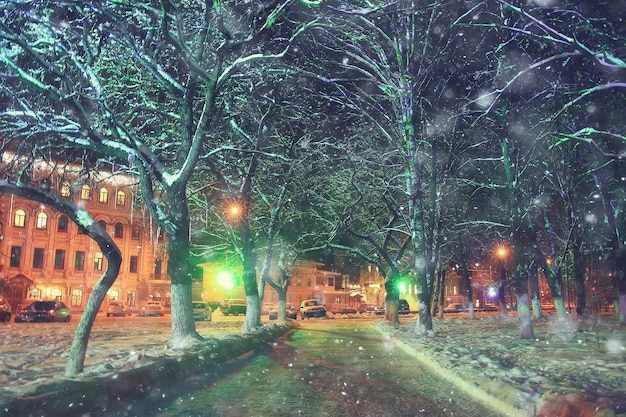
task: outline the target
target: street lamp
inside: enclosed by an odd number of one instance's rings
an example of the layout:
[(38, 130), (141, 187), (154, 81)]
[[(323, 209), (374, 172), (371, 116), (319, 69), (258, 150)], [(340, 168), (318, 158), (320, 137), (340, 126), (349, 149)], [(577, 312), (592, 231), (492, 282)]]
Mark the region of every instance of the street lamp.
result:
[(509, 252), (507, 246), (499, 245), (496, 249), (495, 253), (496, 257), (500, 260), (501, 264), (500, 265), (500, 285), (498, 289), (499, 291), (499, 299), (501, 306), (503, 316), (508, 316), (507, 311), (505, 291), (506, 273), (506, 260)]

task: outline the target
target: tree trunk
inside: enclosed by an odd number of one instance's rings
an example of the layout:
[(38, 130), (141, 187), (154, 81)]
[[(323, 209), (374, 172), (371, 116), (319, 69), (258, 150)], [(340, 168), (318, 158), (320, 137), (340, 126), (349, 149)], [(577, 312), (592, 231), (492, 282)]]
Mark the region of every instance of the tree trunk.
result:
[(189, 241), (186, 229), (182, 230), (178, 229), (175, 233), (168, 234), (169, 239), (168, 244), (168, 274), (171, 280), (171, 307), (172, 311), (171, 318), (172, 338), (171, 342), (174, 349), (184, 349), (202, 338), (196, 331), (193, 317), (192, 302), (192, 281), (190, 263)]
[(398, 272), (392, 271), (386, 275), (385, 284), (384, 282), (386, 295), (385, 296), (385, 321), (394, 326), (400, 324), (398, 312), (399, 308), (399, 290), (397, 286), (398, 276)]
[(538, 277), (538, 271), (534, 262), (531, 262), (531, 264), (529, 267), (529, 281), (531, 293), (531, 300), (533, 316), (534, 319), (542, 319), (543, 315), (541, 308)]
[(579, 317), (586, 313), (586, 301), (585, 282), (585, 278), (584, 263), (582, 254), (578, 248), (573, 249), (573, 270), (575, 283), (576, 293), (576, 313)]
[(500, 281), (498, 287), (498, 297), (500, 304), (500, 312), (502, 317), (508, 317), (508, 311), (506, 301), (506, 278), (507, 280), (506, 273), (506, 266), (503, 261), (500, 271)]
[(517, 305), (518, 317), (520, 324), (520, 339), (535, 339), (533, 328), (529, 307), (529, 299), (527, 291), (516, 292)]
[(258, 293), (256, 267), (256, 253), (254, 240), (251, 234), (247, 217), (244, 215), (240, 221), (240, 233), (242, 242), (243, 266), (243, 274), (242, 278), (247, 302), (247, 306), (246, 313), (242, 327), (242, 332), (250, 332), (257, 328), (261, 325), (261, 304)]

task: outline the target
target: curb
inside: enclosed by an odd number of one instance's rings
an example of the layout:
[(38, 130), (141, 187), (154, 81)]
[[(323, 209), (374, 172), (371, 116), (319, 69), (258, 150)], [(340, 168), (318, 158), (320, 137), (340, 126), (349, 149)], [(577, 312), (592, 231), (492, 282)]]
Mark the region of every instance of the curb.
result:
[(298, 327), (297, 323), (273, 324), (255, 333), (241, 334), (234, 334), (218, 339), (209, 339), (192, 352), (184, 351), (168, 357), (146, 357), (141, 359), (138, 367), (127, 369), (113, 370), (105, 375), (91, 377), (84, 374), (74, 378), (60, 376), (52, 382), (36, 386), (31, 392), (12, 396), (4, 394), (0, 397), (0, 416), (15, 416), (78, 417), (87, 415), (91, 412), (103, 411), (124, 405), (126, 401), (147, 395), (163, 386), (172, 384), (188, 376), (200, 373), (209, 368), (231, 360), (252, 350), (260, 345), (271, 341)]

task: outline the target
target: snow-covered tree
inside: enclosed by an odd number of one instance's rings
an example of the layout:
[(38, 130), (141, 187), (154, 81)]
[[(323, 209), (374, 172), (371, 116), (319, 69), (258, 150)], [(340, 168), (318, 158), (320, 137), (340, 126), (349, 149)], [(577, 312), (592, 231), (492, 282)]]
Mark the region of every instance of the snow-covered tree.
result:
[(172, 341), (175, 348), (182, 347), (199, 338), (195, 330), (191, 307), (191, 281), (189, 217), (187, 186), (200, 156), (208, 149), (220, 147), (221, 134), (213, 128), (217, 97), (231, 78), (246, 71), (252, 65), (261, 65), (284, 56), (294, 38), (307, 27), (287, 18), (290, 8), (300, 3), (288, 0), (258, 7), (237, 2), (168, 1), (104, 2), (68, 1), (35, 2), (17, 0), (2, 3), (0, 27), (0, 63), (4, 103), (0, 116), (7, 134), (25, 141), (36, 141), (45, 136), (53, 136), (76, 148), (125, 161), (140, 177), (143, 202), (168, 237), (168, 270), (172, 286)]

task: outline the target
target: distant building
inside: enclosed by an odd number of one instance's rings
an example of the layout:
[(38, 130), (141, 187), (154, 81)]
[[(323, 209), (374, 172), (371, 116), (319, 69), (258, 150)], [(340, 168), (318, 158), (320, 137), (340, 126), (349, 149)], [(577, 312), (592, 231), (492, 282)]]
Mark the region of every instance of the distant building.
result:
[[(42, 299), (57, 299), (63, 301), (75, 312), (83, 311), (92, 289), (106, 268), (106, 261), (97, 244), (85, 234), (80, 233), (77, 226), (67, 216), (39, 203), (11, 195), (0, 194), (0, 279), (4, 279), (8, 285), (7, 297), (15, 308), (27, 300)], [(167, 259), (163, 237), (146, 210), (138, 204), (137, 178), (125, 174), (102, 172), (85, 177), (79, 167), (64, 167), (63, 172), (58, 172), (50, 165), (41, 162), (32, 168), (31, 184), (45, 184), (51, 191), (69, 199), (83, 208), (108, 231), (122, 252), (121, 270), (103, 306), (105, 310), (109, 300), (122, 301), (132, 308), (142, 307), (147, 300), (160, 300), (166, 305), (170, 304), (171, 286), (166, 271)]]
[[(326, 269), (324, 263), (313, 261), (297, 261), (290, 272), (291, 276), (286, 302), (298, 307), (302, 301), (308, 299), (317, 299), (325, 305), (328, 311), (338, 311), (343, 308), (349, 307), (357, 309), (361, 303), (366, 303), (380, 305), (384, 304), (384, 286), (382, 277), (375, 268), (370, 266), (360, 270), (352, 268), (347, 274), (348, 268), (340, 272), (331, 271)], [(216, 302), (226, 298), (245, 298), (243, 286), (237, 282), (238, 277), (234, 277), (234, 286), (224, 286), (220, 279), (223, 269), (222, 264), (209, 262), (201, 265), (203, 272), (202, 298), (208, 301)], [(278, 303), (278, 293), (266, 283), (263, 303), (272, 306)], [(279, 275), (278, 270), (274, 266), (271, 273), (275, 278)]]

